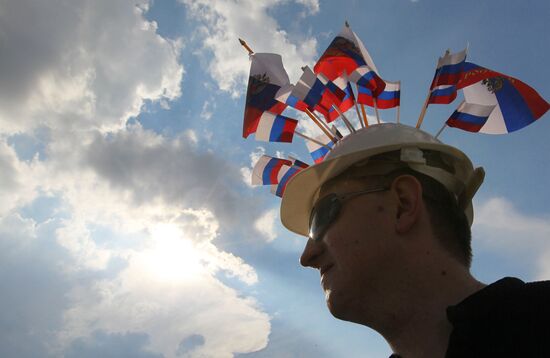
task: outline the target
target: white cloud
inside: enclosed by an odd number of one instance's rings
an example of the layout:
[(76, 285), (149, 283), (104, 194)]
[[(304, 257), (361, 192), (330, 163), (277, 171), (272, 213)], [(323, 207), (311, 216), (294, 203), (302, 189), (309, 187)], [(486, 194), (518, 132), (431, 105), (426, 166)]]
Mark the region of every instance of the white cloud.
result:
[(250, 153), (249, 158), (250, 156), (250, 166), (248, 167), (242, 167), (240, 170), (241, 178), (244, 183), (249, 187), (251, 188), (253, 187), (251, 183), (252, 174), (254, 166), (262, 155), (265, 155), (266, 151), (264, 147), (258, 146), (254, 151)]
[[(286, 2), (279, 0), (274, 1), (264, 0), (241, 0), (237, 1), (227, 0), (181, 0), (188, 8), (193, 19), (199, 19), (205, 24), (201, 29), (204, 45), (204, 50), (212, 51), (213, 55), (208, 54), (208, 70), (220, 89), (231, 92), (233, 96), (238, 96), (242, 91), (249, 72), (249, 63), (246, 59), (246, 51), (239, 45), (238, 38), (243, 38), (257, 52), (272, 52), (282, 54), (284, 64), (292, 80), (297, 80), (301, 72), (301, 66), (312, 63), (316, 55), (316, 48), (317, 40), (313, 37), (304, 37), (291, 39), (288, 33), (282, 29), (274, 18), (269, 14), (270, 10)], [(299, 0), (298, 3), (303, 5), (312, 12), (316, 12), (319, 6), (318, 2), (314, 0)]]
[(267, 211), (259, 218), (258, 218), (254, 224), (254, 227), (262, 234), (263, 234), (267, 241), (273, 241), (277, 236), (276, 225), (276, 221), (278, 218), (278, 209), (272, 209)]
[(22, 0), (14, 2), (5, 2), (0, 5), (0, 51), (3, 55), (0, 61), (0, 131), (11, 133), (23, 131), (44, 125), (52, 129), (81, 129), (98, 128), (104, 130), (122, 128), (127, 118), (138, 114), (145, 100), (176, 99), (180, 94), (180, 83), (184, 69), (177, 60), (181, 47), (181, 43), (167, 40), (156, 34), (156, 25), (144, 19), (139, 5), (145, 5), (146, 1), (139, 1), (136, 5), (122, 0), (110, 1), (95, 1), (91, 7), (87, 1), (79, 0), (68, 3), (60, 1), (49, 3)]
[(206, 100), (203, 104), (202, 111), (201, 109), (200, 117), (205, 120), (209, 120), (212, 118), (213, 112), (216, 108), (216, 106), (215, 102), (210, 101)]
[(124, 256), (128, 257), (126, 266), (115, 278), (98, 280), (91, 285), (74, 287), (70, 294), (71, 306), (64, 314), (64, 328), (59, 334), (62, 342), (66, 345), (77, 337), (86, 337), (99, 330), (107, 333), (144, 332), (149, 336), (148, 349), (154, 352), (161, 352), (167, 357), (175, 357), (180, 343), (188, 336), (201, 335), (205, 342), (193, 351), (192, 357), (232, 357), (235, 352), (251, 352), (265, 347), (270, 329), (269, 317), (259, 309), (258, 304), (251, 298), (242, 297), (238, 292), (224, 285), (215, 278), (216, 272), (221, 269), (251, 285), (257, 280), (255, 272), (239, 258), (215, 248), (210, 242), (217, 236), (218, 224), (213, 215), (206, 211), (186, 210), (169, 222), (152, 224), (149, 237), (141, 248), (124, 250)]
[[(194, 131), (183, 132), (173, 140), (136, 125), (127, 126), (128, 119), (139, 114), (145, 101), (159, 101), (163, 108), (179, 96), (184, 67), (177, 61), (183, 45), (157, 35), (156, 24), (143, 18), (148, 2), (131, 3), (122, 0), (89, 2), (82, 0), (47, 3), (24, 0), (0, 4), (0, 144), (0, 240), (2, 260), (11, 269), (10, 276), (24, 278), (28, 284), (11, 279), (1, 279), (3, 292), (11, 293), (0, 299), (14, 310), (13, 319), (21, 329), (0, 326), (0, 336), (11, 330), (6, 339), (0, 339), (0, 355), (13, 356), (38, 356), (49, 347), (77, 349), (70, 342), (95, 338), (98, 333), (147, 335), (146, 348), (172, 358), (188, 337), (201, 336), (204, 341), (192, 349), (192, 356), (231, 357), (234, 352), (249, 352), (263, 348), (267, 343), (270, 327), (269, 318), (254, 300), (222, 283), (216, 275), (225, 274), (252, 286), (258, 279), (255, 270), (240, 258), (217, 247), (213, 239), (221, 240), (220, 228), (242, 227), (243, 218), (254, 221), (258, 214), (253, 204), (244, 208), (232, 185), (240, 184), (238, 169), (210, 153), (198, 151), (193, 145), (198, 139)], [(6, 139), (18, 132), (32, 137), (36, 128), (45, 131), (41, 156), (27, 162), (21, 161)], [(51, 209), (39, 228), (32, 219), (23, 218), (19, 211), (25, 206), (44, 208), (32, 200), (47, 196), (55, 197), (60, 208)], [(160, 223), (178, 232), (167, 247), (158, 229)], [(25, 300), (19, 303), (11, 292), (20, 294)], [(34, 294), (30, 283), (39, 286)], [(63, 343), (56, 347), (56, 336)], [(41, 281), (52, 287), (41, 287)]]
[(528, 216), (518, 211), (511, 202), (504, 198), (496, 197), (476, 206), (475, 218), (473, 228), (473, 235), (475, 240), (485, 247), (517, 260), (520, 256), (528, 263), (534, 264), (533, 269), (537, 272), (536, 277), (542, 279), (547, 279), (550, 275), (550, 266), (546, 260), (550, 255), (550, 243), (548, 239), (550, 235), (550, 215)]

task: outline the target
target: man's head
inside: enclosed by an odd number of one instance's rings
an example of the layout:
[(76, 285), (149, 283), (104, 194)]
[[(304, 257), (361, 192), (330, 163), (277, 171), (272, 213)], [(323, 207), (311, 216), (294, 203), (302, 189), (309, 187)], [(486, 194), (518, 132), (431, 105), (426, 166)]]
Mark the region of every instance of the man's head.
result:
[(290, 229), (301, 234), (310, 227), (317, 241), (309, 239), (301, 259), (303, 265), (318, 268), (321, 272), (323, 285), (331, 313), (340, 318), (353, 321), (368, 315), (368, 311), (358, 315), (356, 311), (366, 307), (395, 306), (400, 294), (409, 289), (408, 284), (419, 277), (412, 277), (442, 258), (467, 271), (471, 258), (470, 245), (471, 199), (482, 180), (482, 170), (474, 170), (468, 158), (455, 148), (446, 146), (425, 133), (410, 127), (386, 124), (359, 131), (355, 138), (351, 135), (338, 144), (322, 163), (305, 170), (290, 181), (284, 194), (281, 215), (283, 223)]

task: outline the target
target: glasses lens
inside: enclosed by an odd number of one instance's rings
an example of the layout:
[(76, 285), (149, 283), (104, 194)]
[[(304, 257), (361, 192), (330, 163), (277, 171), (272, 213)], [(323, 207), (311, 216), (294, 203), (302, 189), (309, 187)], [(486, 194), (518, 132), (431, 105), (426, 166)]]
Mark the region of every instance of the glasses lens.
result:
[(312, 212), (310, 220), (310, 224), (309, 237), (316, 241), (321, 240), (326, 231), (339, 212), (341, 204), (336, 194), (329, 194), (317, 202)]

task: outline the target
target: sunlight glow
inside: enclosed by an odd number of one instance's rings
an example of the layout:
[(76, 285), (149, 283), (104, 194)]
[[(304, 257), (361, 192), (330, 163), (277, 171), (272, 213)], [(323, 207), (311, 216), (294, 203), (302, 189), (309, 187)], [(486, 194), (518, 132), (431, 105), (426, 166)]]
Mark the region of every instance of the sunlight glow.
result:
[(150, 251), (148, 250), (146, 262), (149, 269), (155, 276), (164, 281), (185, 281), (197, 278), (204, 271), (204, 267), (201, 263), (202, 254), (198, 251), (190, 240), (185, 238), (183, 231), (177, 225), (171, 224), (158, 224), (151, 231), (154, 244)]

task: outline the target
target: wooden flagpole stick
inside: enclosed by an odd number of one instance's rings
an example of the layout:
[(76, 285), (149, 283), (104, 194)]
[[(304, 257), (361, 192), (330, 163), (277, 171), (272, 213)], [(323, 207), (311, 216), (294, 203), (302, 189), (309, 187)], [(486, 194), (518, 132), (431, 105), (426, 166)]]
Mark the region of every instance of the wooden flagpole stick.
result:
[(337, 142), (337, 140), (327, 128), (322, 125), (321, 123), (309, 109), (306, 109), (305, 112), (313, 121), (323, 132), (329, 138), (335, 143)]
[(297, 131), (294, 132), (294, 133), (299, 136), (306, 140), (310, 141), (326, 148), (330, 150), (332, 150), (332, 148), (315, 139), (312, 138)]
[[(316, 118), (319, 123), (331, 133), (332, 133), (332, 131), (329, 125), (318, 116), (315, 112), (311, 111), (309, 112)], [(337, 139), (339, 139), (336, 136), (334, 137)]]
[(239, 38), (239, 41), (242, 46), (249, 52), (249, 55), (253, 54), (254, 52), (248, 45), (245, 41)]
[(354, 105), (357, 115), (359, 122), (361, 126), (361, 128), (365, 128), (365, 127), (360, 114), (359, 111), (357, 103), (355, 101)]
[(446, 121), (441, 128), (437, 133), (435, 137), (437, 139), (442, 132), (447, 126)]
[(427, 109), (428, 103), (430, 98), (431, 90), (429, 91), (425, 101), (421, 112), (416, 125), (416, 128), (419, 129), (422, 123)]
[(351, 123), (348, 119), (340, 110), (337, 106), (333, 104), (332, 107), (335, 111), (336, 110), (344, 122), (346, 126), (351, 133), (355, 133), (356, 131), (354, 127), (353, 127)]
[(377, 106), (377, 102), (376, 98), (373, 97), (374, 106), (377, 122), (378, 124), (382, 123), (380, 121), (379, 112)]
[(361, 108), (364, 120), (365, 126), (366, 127), (370, 126), (369, 125), (367, 114), (365, 109), (364, 104), (361, 104)]

